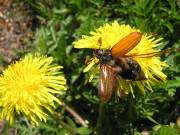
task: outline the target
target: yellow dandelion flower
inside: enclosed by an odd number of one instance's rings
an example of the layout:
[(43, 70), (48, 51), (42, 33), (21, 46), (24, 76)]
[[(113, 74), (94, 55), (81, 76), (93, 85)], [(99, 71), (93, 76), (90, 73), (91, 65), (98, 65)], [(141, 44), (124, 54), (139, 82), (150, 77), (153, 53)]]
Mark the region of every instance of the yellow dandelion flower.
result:
[(3, 71), (2, 75), (0, 77), (0, 102), (1, 110), (0, 115), (1, 119), (6, 119), (11, 124), (13, 123), (15, 116), (19, 115), (23, 115), (27, 117), (33, 124), (38, 125), (38, 120), (46, 122), (47, 112), (48, 110), (51, 114), (55, 108), (55, 103), (61, 104), (60, 100), (53, 95), (56, 94), (62, 94), (66, 88), (66, 81), (61, 72), (62, 66), (60, 66), (53, 64), (53, 58), (51, 57), (42, 56), (38, 54), (32, 55), (34, 54), (28, 54), (28, 55), (19, 61), (18, 61), (13, 64), (9, 65), (7, 69)]
[[(166, 75), (162, 72), (163, 68), (167, 66), (166, 62), (160, 61), (160, 57), (154, 55), (150, 55), (156, 53), (161, 50), (154, 49), (162, 43), (159, 42), (163, 39), (156, 39), (153, 37), (146, 34), (141, 33), (141, 37), (139, 41), (129, 48), (124, 44), (125, 45), (118, 46), (122, 54), (123, 53), (130, 58), (133, 62), (138, 64), (143, 72), (146, 79), (138, 80), (129, 79), (123, 78), (120, 74), (119, 76), (118, 87), (119, 91), (122, 91), (127, 94), (134, 91), (133, 90), (134, 86), (139, 88), (143, 93), (145, 88), (152, 90), (151, 85), (159, 81), (160, 80), (164, 80), (166, 79)], [(129, 25), (121, 24), (120, 24), (116, 21), (111, 24), (106, 24), (103, 26), (99, 28), (94, 32), (90, 32), (90, 36), (83, 35), (81, 39), (73, 43), (75, 48), (90, 48), (96, 50), (101, 50), (105, 51), (106, 50), (110, 50), (112, 56), (112, 48), (128, 35), (135, 32), (140, 34), (140, 30), (130, 27)], [(92, 73), (90, 77), (90, 81), (94, 77), (95, 71), (99, 71), (100, 67), (102, 64), (102, 60), (95, 55), (94, 55), (84, 70), (84, 72), (90, 71), (91, 69)], [(146, 58), (144, 54), (150, 54)], [(118, 55), (121, 57), (121, 54)], [(132, 42), (134, 42), (133, 39)], [(129, 42), (131, 41), (126, 41)]]

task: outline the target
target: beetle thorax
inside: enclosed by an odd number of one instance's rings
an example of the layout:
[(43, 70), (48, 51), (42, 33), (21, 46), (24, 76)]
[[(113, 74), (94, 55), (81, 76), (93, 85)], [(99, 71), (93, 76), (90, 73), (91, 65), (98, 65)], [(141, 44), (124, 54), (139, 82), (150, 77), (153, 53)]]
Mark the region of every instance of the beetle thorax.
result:
[(104, 63), (105, 61), (105, 63), (110, 61), (111, 60), (112, 60), (111, 50), (95, 50), (94, 53), (94, 55)]

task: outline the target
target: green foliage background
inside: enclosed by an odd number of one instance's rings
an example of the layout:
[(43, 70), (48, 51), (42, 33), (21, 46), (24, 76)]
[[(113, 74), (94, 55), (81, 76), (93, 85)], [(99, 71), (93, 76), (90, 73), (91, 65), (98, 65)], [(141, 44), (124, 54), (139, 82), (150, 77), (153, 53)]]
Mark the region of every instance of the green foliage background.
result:
[[(176, 0), (92, 0), (24, 0), (24, 4), (29, 6), (31, 16), (34, 20), (35, 34), (33, 42), (30, 42), (28, 52), (39, 52), (54, 57), (56, 63), (64, 66), (64, 72), (68, 82), (68, 90), (62, 98), (66, 104), (73, 108), (80, 116), (84, 118), (88, 125), (88, 127), (83, 127), (62, 107), (57, 108), (56, 112), (56, 116), (49, 116), (47, 123), (40, 123), (40, 126), (35, 128), (31, 126), (25, 118), (20, 118), (12, 127), (5, 127), (4, 134), (8, 134), (12, 128), (17, 130), (18, 134), (23, 135), (35, 135), (39, 134), (54, 135), (87, 135), (96, 134), (99, 105), (99, 99), (97, 95), (98, 77), (92, 83), (88, 83), (88, 77), (89, 75), (82, 72), (84, 66), (85, 57), (92, 54), (92, 50), (86, 49), (82, 49), (80, 50), (73, 48), (72, 42), (80, 38), (82, 34), (87, 34), (91, 31), (107, 22), (112, 22), (115, 20), (138, 28), (147, 33), (153, 34), (157, 37), (164, 37), (164, 45), (160, 47), (163, 49), (170, 48), (180, 48), (180, 1)], [(141, 132), (146, 131), (154, 135), (178, 135), (179, 133), (180, 124), (178, 125), (176, 121), (180, 114), (180, 52), (176, 51), (172, 51), (170, 54), (166, 54), (161, 58), (166, 61), (171, 66), (164, 71), (168, 76), (168, 81), (155, 85), (153, 94), (148, 92), (143, 95), (136, 93), (134, 99), (130, 93), (130, 95), (118, 101), (115, 97), (105, 106), (106, 112), (103, 126), (104, 132), (108, 135), (131, 135), (133, 134), (140, 135)], [(21, 1), (16, 0), (15, 3), (20, 3)]]

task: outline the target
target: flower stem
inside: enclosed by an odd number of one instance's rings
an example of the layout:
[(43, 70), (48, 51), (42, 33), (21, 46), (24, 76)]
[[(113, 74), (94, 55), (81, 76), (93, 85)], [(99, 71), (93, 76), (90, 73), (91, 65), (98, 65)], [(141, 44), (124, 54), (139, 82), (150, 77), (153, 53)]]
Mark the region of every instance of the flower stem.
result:
[(74, 109), (67, 105), (67, 104), (64, 103), (62, 104), (69, 113), (74, 117), (77, 122), (78, 120), (78, 123), (82, 125), (84, 127), (88, 127), (88, 126), (85, 121)]
[(106, 124), (109, 124), (107, 123), (106, 122), (107, 118), (106, 113), (106, 107), (104, 103), (102, 101), (99, 105), (99, 114), (97, 122), (97, 135), (105, 135), (106, 133)]

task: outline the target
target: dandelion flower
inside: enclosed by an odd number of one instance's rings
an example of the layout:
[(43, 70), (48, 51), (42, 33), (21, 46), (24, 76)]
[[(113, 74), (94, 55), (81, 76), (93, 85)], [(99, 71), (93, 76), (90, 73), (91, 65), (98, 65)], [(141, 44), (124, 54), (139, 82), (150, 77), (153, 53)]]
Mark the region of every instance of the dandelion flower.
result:
[[(115, 21), (111, 24), (106, 24), (92, 32), (90, 32), (90, 36), (83, 35), (81, 39), (73, 43), (75, 48), (88, 48), (96, 50), (111, 50), (113, 46), (126, 36), (133, 32), (140, 32), (140, 30), (133, 28), (128, 25), (123, 24), (119, 24), (119, 23)], [(165, 80), (166, 79), (166, 75), (162, 72), (163, 68), (167, 66), (167, 64), (159, 59), (161, 58), (157, 56), (145, 57), (135, 57), (135, 56), (131, 58), (139, 64), (147, 79), (137, 81), (127, 80), (120, 76), (118, 82), (119, 91), (124, 93), (127, 94), (131, 91), (133, 94), (133, 89), (138, 87), (143, 93), (145, 88), (150, 90), (152, 91), (151, 85), (153, 85), (159, 81), (161, 80)], [(127, 55), (131, 55), (136, 54), (136, 56), (143, 54), (152, 54), (156, 52), (161, 51), (156, 49), (161, 43), (161, 39), (156, 39), (153, 37), (149, 35), (145, 34), (143, 34), (139, 43), (132, 49), (127, 53)], [(84, 72), (91, 71), (90, 81), (91, 81), (99, 69), (101, 64), (100, 59), (95, 56), (93, 56), (90, 60), (87, 66), (84, 70)], [(99, 39), (101, 39), (101, 44), (99, 44)]]
[(52, 113), (56, 103), (61, 104), (60, 100), (53, 95), (56, 94), (62, 94), (66, 88), (66, 81), (61, 72), (59, 70), (63, 67), (53, 64), (53, 58), (51, 57), (42, 56), (39, 54), (29, 54), (22, 59), (8, 66), (6, 70), (5, 69), (0, 77), (0, 102), (1, 110), (0, 115), (1, 119), (6, 119), (11, 124), (13, 123), (15, 116), (19, 115), (23, 115), (27, 117), (33, 124), (38, 125), (38, 120), (46, 122), (47, 112)]

